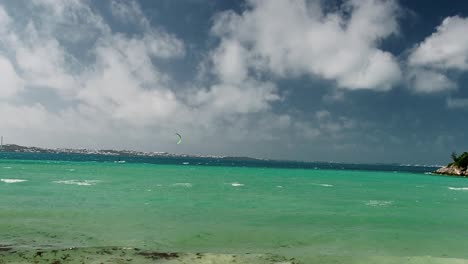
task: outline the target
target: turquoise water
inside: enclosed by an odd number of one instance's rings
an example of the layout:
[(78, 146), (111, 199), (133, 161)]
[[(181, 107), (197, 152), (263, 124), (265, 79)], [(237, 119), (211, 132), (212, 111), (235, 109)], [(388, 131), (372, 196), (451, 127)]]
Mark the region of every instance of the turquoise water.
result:
[(270, 253), (294, 258), (301, 263), (468, 263), (468, 179), (429, 175), (418, 173), (336, 170), (224, 167), (128, 163), (0, 160), (0, 244), (23, 248), (63, 248), (72, 247), (87, 248), (113, 246), (175, 252), (207, 252), (217, 254)]

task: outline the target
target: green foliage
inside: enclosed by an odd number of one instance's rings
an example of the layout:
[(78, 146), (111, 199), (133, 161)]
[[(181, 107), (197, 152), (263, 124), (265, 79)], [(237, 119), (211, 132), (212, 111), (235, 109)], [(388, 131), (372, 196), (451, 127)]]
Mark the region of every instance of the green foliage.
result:
[(454, 151), (451, 155), (453, 162), (449, 164), (451, 165), (455, 165), (463, 168), (467, 168), (468, 166), (468, 152), (465, 152), (458, 156), (457, 155)]

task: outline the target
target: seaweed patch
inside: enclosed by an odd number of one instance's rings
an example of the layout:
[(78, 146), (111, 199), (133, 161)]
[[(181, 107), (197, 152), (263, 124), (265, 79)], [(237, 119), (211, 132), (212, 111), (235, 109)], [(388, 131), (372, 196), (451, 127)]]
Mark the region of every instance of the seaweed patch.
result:
[(138, 255), (141, 255), (147, 258), (150, 258), (154, 260), (163, 259), (167, 259), (165, 260), (171, 259), (178, 258), (180, 254), (176, 253), (172, 253), (158, 252), (139, 252)]

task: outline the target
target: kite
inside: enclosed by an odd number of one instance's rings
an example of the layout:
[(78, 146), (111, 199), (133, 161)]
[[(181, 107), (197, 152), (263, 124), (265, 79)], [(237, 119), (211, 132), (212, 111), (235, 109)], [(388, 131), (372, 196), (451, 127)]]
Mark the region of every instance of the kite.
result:
[(176, 143), (179, 144), (182, 142), (182, 137), (179, 133), (175, 133), (179, 138), (178, 142)]

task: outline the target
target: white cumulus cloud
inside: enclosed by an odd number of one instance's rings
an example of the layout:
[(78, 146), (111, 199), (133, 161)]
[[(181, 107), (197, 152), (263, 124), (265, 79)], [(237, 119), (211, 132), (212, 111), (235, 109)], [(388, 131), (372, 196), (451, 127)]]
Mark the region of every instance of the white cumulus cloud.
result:
[(409, 87), (417, 92), (427, 93), (445, 91), (457, 88), (456, 82), (448, 77), (447, 72), (452, 71), (466, 72), (468, 69), (468, 35), (465, 33), (468, 32), (468, 19), (457, 16), (445, 18), (441, 24), (436, 29), (436, 31), (414, 47), (408, 57), (409, 76)]
[(423, 66), (445, 70), (450, 69), (463, 70), (468, 70), (468, 33), (468, 18), (464, 18), (457, 16), (445, 18), (440, 26), (438, 26), (435, 33), (428, 37), (414, 49), (409, 58), (409, 64), (415, 66)]
[(422, 68), (412, 68), (407, 74), (408, 83), (411, 89), (419, 93), (428, 93), (439, 92), (454, 89), (457, 87), (456, 83), (452, 81), (444, 74), (433, 70), (429, 70)]
[[(246, 10), (240, 14), (228, 11), (217, 16), (212, 30), (214, 34), (222, 39), (223, 49), (217, 53), (217, 58), (228, 58), (238, 53), (240, 59), (230, 60), (230, 64), (219, 64), (220, 72), (239, 79), (246, 74), (246, 69), (269, 73), (279, 77), (294, 77), (301, 75), (319, 76), (326, 79), (335, 80), (338, 86), (345, 89), (363, 89), (388, 90), (402, 79), (399, 65), (392, 54), (378, 48), (381, 41), (393, 34), (398, 33), (398, 4), (393, 1), (367, 0), (363, 1), (347, 1), (337, 12), (325, 12), (319, 1), (272, 1), (250, 0)], [(246, 66), (240, 68), (241, 63)]]

